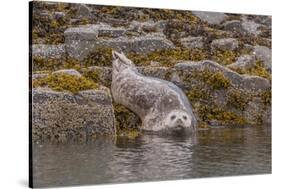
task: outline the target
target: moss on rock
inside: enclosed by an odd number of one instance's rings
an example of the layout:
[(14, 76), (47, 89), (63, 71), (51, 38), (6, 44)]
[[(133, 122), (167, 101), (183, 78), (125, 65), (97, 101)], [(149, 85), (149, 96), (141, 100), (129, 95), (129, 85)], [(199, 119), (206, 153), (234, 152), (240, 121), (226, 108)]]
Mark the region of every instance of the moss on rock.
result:
[(160, 50), (152, 52), (147, 54), (143, 54), (129, 53), (128, 56), (136, 65), (141, 66), (149, 65), (151, 61), (159, 62), (163, 66), (169, 67), (172, 66), (182, 60), (187, 60), (198, 61), (203, 60), (207, 58), (206, 54), (203, 50), (199, 49), (193, 49), (175, 48), (177, 49)]
[(97, 84), (90, 80), (84, 77), (79, 77), (74, 75), (70, 75), (61, 73), (59, 74), (49, 74), (49, 76), (43, 78), (39, 78), (32, 81), (32, 84), (33, 88), (42, 87), (48, 87), (56, 91), (69, 91), (73, 93), (76, 93), (83, 90), (93, 89), (97, 89), (99, 87), (98, 84)]
[(87, 66), (85, 67), (94, 66), (107, 66), (111, 67), (112, 65), (112, 48), (97, 48), (97, 49), (89, 54), (83, 61), (83, 65)]
[(266, 90), (262, 92), (261, 92), (259, 96), (260, 96), (265, 106), (271, 105), (272, 97), (272, 93), (271, 88)]
[(113, 102), (116, 122), (116, 126), (117, 134), (119, 135), (132, 136), (130, 137), (137, 136), (140, 131), (141, 121), (139, 117), (134, 113), (122, 105), (114, 103)]
[(220, 72), (218, 72), (209, 77), (209, 80), (208, 78), (207, 82), (213, 89), (225, 89), (229, 87), (230, 85), (230, 80), (224, 76), (224, 74)]
[(269, 73), (265, 67), (263, 65), (261, 61), (262, 60), (257, 60), (255, 64), (254, 65), (254, 66), (247, 68), (230, 68), (234, 71), (240, 74), (244, 74), (258, 76), (265, 78), (269, 80), (271, 80), (271, 73)]
[(212, 53), (212, 59), (221, 64), (225, 65), (232, 64), (234, 62), (235, 62), (236, 57), (238, 57), (238, 54), (234, 51), (226, 50), (222, 51), (224, 50), (217, 50)]
[(235, 90), (230, 90), (229, 92), (228, 90), (227, 97), (227, 105), (231, 107), (233, 107), (237, 109), (242, 111), (246, 109), (245, 108), (248, 103), (250, 99), (250, 95), (249, 94), (245, 94), (245, 91)]
[(32, 59), (33, 71), (53, 71), (61, 69), (68, 69), (72, 68), (78, 70), (82, 69), (81, 68), (81, 65), (79, 61), (75, 59), (71, 58), (66, 58), (68, 59), (62, 58), (51, 58), (37, 57), (33, 57)]
[(222, 109), (222, 108), (214, 106), (205, 105), (201, 105), (198, 110), (199, 117), (204, 121), (208, 121), (213, 120), (219, 121), (222, 125), (231, 126), (241, 126), (249, 124), (249, 123), (244, 117), (240, 116), (234, 112)]
[(191, 90), (187, 91), (186, 90), (186, 95), (190, 101), (194, 103), (194, 102), (199, 101), (206, 100), (211, 96), (209, 96), (210, 91), (207, 89), (203, 87), (199, 87), (199, 86), (197, 87), (193, 87)]

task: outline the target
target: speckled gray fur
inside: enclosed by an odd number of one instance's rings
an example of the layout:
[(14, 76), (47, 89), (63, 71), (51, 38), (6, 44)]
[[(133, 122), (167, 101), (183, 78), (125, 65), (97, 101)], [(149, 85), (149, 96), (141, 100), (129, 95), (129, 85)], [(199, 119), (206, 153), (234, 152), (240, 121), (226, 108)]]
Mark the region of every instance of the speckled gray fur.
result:
[[(112, 81), (111, 90), (114, 101), (125, 106), (137, 114), (142, 119), (142, 130), (151, 131), (169, 131), (178, 126), (185, 128), (182, 130), (194, 131), (196, 130), (197, 124), (195, 117), (192, 111), (192, 108), (185, 94), (177, 86), (170, 82), (156, 78), (144, 76), (138, 72), (135, 66), (124, 54), (120, 54), (116, 52), (113, 52), (113, 62)], [(174, 124), (173, 120), (178, 121)]]

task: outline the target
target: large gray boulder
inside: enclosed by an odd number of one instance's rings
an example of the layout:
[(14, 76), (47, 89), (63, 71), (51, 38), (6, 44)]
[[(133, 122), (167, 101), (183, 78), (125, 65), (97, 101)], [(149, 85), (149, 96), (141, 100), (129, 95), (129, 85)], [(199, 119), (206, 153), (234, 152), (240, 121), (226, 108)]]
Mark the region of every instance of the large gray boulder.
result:
[(72, 140), (77, 141), (85, 141), (95, 136), (102, 135), (115, 135), (115, 120), (111, 96), (109, 90), (102, 89), (81, 91), (76, 94), (74, 94), (67, 92), (59, 92), (46, 88), (34, 88), (32, 91), (32, 133), (33, 141), (42, 140), (49, 140), (59, 142)]
[(193, 106), (194, 110), (199, 122), (203, 122), (214, 125), (214, 122), (218, 126), (228, 126), (255, 125), (259, 124), (267, 125), (271, 124), (270, 116), (271, 104), (269, 101), (271, 92), (271, 84), (269, 80), (257, 76), (241, 75), (215, 62), (204, 60), (206, 61), (194, 62), (184, 62), (176, 64), (174, 74), (176, 74), (178, 78), (175, 84), (181, 87), (186, 93)]
[(213, 12), (194, 11), (192, 11), (192, 15), (193, 14), (198, 17), (202, 20), (208, 23), (213, 25), (217, 25), (219, 24), (228, 17), (227, 15), (223, 13)]
[[(257, 76), (241, 75), (217, 63), (209, 60), (203, 60), (205, 61), (193, 62), (183, 62), (179, 63), (174, 66), (175, 69), (191, 73), (193, 72), (196, 73), (201, 71), (206, 70), (209, 72), (213, 72), (214, 73), (219, 72), (223, 74), (230, 82), (231, 86), (241, 89), (246, 90), (264, 90), (270, 88), (271, 84), (268, 80)], [(188, 88), (191, 87), (188, 83), (184, 83)]]

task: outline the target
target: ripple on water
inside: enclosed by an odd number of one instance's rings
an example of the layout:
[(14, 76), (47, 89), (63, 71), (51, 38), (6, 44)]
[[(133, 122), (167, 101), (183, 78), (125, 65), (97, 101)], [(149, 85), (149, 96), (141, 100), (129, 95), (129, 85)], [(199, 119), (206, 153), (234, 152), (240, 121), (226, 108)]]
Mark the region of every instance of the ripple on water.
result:
[(152, 135), (142, 135), (134, 139), (123, 138), (119, 138), (115, 141), (105, 139), (101, 139), (84, 144), (61, 144), (57, 145), (45, 144), (34, 144), (33, 149), (33, 154), (34, 186), (38, 187), (51, 186), (77, 185), (146, 181), (179, 179), (203, 177), (224, 176), (247, 174), (258, 174), (271, 173), (271, 129), (257, 128), (225, 128), (223, 129), (212, 129), (199, 131), (197, 137), (181, 138), (183, 137), (164, 137)]

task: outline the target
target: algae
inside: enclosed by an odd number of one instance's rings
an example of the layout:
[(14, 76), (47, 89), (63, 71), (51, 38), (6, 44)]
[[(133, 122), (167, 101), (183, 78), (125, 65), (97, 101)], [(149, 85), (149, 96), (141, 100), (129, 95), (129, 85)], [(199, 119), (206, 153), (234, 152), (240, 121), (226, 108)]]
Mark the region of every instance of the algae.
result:
[(48, 87), (56, 91), (69, 91), (73, 93), (78, 93), (79, 91), (91, 89), (96, 89), (100, 86), (98, 84), (84, 77), (79, 77), (74, 75), (70, 75), (61, 73), (59, 74), (49, 74), (47, 77), (35, 79), (32, 82), (32, 86), (33, 88), (42, 87)]

